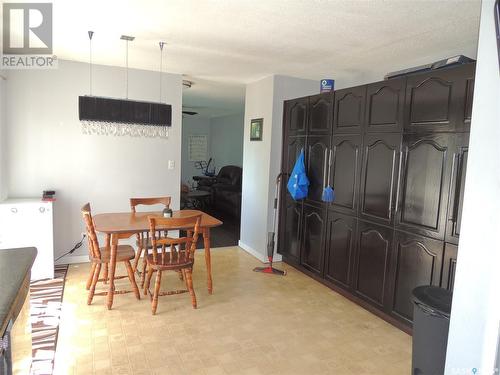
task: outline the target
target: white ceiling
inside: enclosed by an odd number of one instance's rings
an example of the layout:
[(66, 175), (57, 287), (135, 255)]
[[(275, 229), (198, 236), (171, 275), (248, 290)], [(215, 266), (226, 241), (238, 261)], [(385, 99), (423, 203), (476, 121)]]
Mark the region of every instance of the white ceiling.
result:
[(429, 1), (381, 0), (364, 1), (344, 0), (327, 1), (313, 0), (122, 0), (118, 1), (90, 0), (54, 0), (54, 38), (55, 52), (59, 58), (88, 62), (88, 43), (87, 30), (94, 30), (93, 51), (95, 63), (124, 66), (125, 57), (124, 41), (119, 40), (121, 33), (136, 36), (129, 49), (129, 66), (136, 68), (157, 70), (159, 66), (159, 40), (168, 42), (164, 50), (164, 70), (187, 75), (196, 84), (186, 94), (185, 101), (188, 105), (207, 106), (213, 105), (231, 108), (243, 105), (244, 90), (243, 85), (271, 74), (282, 74), (318, 80), (322, 78), (338, 78), (341, 84), (374, 77), (381, 79), (386, 72), (420, 64), (456, 54), (464, 54), (475, 58), (479, 23), (480, 1), (462, 1), (440, 0)]

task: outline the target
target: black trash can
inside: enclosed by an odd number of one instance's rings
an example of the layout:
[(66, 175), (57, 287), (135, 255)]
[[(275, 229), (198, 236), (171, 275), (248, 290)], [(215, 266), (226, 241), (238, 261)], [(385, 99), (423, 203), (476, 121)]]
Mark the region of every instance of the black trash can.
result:
[(445, 366), (446, 353), (450, 315), (451, 309), (452, 293), (448, 290), (433, 286), (421, 286), (413, 289), (414, 314), (413, 318), (412, 375), (443, 375)]

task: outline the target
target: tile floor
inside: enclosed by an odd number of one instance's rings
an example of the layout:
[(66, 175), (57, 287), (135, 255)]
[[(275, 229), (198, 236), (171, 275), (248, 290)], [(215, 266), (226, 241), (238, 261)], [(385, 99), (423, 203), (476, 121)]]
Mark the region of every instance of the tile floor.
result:
[[(96, 296), (91, 306), (86, 305), (85, 283), (89, 269), (89, 264), (71, 265), (67, 278), (55, 365), (55, 374), (270, 374), (410, 374), (411, 337), (310, 278), (290, 267), (280, 264), (288, 269), (288, 276), (282, 277), (253, 273), (252, 267), (259, 265), (258, 261), (237, 247), (214, 249), (212, 255), (214, 282), (214, 295), (208, 295), (205, 280), (205, 266), (202, 251), (197, 254), (194, 275), (194, 283), (198, 301), (198, 310), (192, 309), (188, 294), (160, 297), (157, 316), (151, 316), (149, 297), (137, 301), (133, 294), (117, 295), (111, 312), (105, 308), (104, 297)], [(170, 274), (161, 281), (164, 286), (182, 287), (176, 274)], [(127, 279), (117, 281), (117, 288), (129, 286)]]

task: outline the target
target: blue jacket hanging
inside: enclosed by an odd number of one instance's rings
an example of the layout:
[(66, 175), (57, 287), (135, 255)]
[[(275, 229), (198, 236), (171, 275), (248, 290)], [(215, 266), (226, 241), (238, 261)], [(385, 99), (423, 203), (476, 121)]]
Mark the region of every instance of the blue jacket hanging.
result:
[(293, 169), (287, 184), (287, 188), (293, 199), (296, 200), (304, 199), (308, 193), (309, 180), (307, 176), (305, 171), (304, 154), (304, 150), (302, 149)]

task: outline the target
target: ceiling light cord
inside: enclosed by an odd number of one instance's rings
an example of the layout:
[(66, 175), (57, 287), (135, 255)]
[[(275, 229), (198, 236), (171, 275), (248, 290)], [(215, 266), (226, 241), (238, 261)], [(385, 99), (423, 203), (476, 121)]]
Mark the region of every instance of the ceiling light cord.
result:
[(159, 42), (160, 52), (160, 70), (159, 89), (159, 100), (161, 103), (162, 99), (162, 70), (163, 52), (163, 48), (165, 44), (166, 43), (161, 41)]
[(89, 41), (89, 86), (90, 96), (92, 96), (92, 72), (93, 68), (92, 61), (92, 39), (94, 32), (92, 31), (88, 31)]
[(128, 90), (129, 86), (128, 77), (128, 45), (129, 41), (127, 39), (126, 42), (126, 99), (128, 99)]

